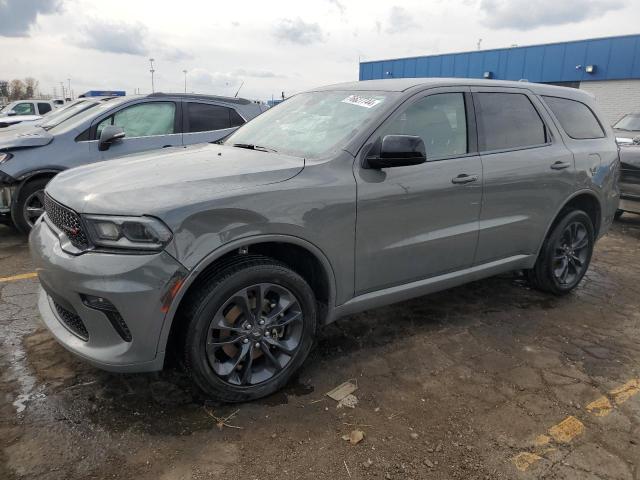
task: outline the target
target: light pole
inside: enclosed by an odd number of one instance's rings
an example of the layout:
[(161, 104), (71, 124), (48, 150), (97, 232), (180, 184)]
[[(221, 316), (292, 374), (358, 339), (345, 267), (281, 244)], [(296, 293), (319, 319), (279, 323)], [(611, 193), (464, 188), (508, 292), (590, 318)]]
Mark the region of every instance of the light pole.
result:
[[(73, 100), (71, 92), (71, 87), (70, 78), (67, 79), (68, 83), (68, 96), (69, 96), (71, 100)], [(66, 102), (66, 97), (65, 100)]]
[(153, 63), (155, 59), (151, 58), (149, 60), (150, 64), (151, 82), (152, 93), (154, 93), (154, 72), (155, 72)]
[(187, 91), (187, 69), (183, 70), (184, 76), (184, 92), (186, 95)]

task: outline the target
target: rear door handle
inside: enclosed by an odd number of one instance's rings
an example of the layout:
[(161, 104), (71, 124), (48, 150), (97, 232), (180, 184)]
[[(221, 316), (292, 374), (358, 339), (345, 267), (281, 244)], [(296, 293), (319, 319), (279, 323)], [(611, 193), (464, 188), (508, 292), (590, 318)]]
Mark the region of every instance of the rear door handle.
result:
[(480, 175), (478, 175), (461, 174), (456, 177), (452, 178), (451, 182), (454, 184), (465, 184), (474, 182), (478, 180), (479, 176)]
[(570, 162), (566, 162), (556, 161), (555, 163), (550, 166), (550, 168), (556, 170), (560, 170), (568, 168), (572, 165), (571, 164)]

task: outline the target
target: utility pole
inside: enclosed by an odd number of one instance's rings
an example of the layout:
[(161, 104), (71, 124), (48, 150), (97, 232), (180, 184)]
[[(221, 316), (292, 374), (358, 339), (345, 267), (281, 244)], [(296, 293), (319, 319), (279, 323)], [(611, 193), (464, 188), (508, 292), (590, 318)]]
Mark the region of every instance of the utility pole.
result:
[(477, 44), (477, 50), (481, 50), (482, 38), (479, 38)]
[(186, 95), (187, 91), (187, 69), (183, 70), (184, 76), (184, 92)]
[[(68, 83), (68, 95), (70, 99), (70, 100), (74, 100), (73, 99), (71, 91), (71, 79), (69, 78), (67, 79)], [(65, 100), (66, 102), (66, 97)]]
[(66, 98), (65, 93), (65, 89), (64, 82), (60, 82), (61, 87), (62, 91), (62, 97), (63, 99)]
[(149, 59), (150, 64), (151, 82), (151, 89), (153, 94), (155, 90), (154, 87), (154, 72), (155, 74), (154, 66), (153, 64), (155, 60), (152, 58)]

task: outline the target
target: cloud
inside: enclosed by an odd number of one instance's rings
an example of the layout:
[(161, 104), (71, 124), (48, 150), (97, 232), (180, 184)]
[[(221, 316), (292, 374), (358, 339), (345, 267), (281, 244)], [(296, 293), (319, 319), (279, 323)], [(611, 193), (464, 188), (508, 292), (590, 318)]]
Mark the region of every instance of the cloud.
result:
[(405, 8), (398, 6), (393, 6), (390, 11), (388, 21), (388, 25), (385, 32), (393, 34), (398, 33), (403, 33), (407, 31), (418, 27), (418, 23), (415, 21), (413, 16)]
[(149, 52), (146, 42), (148, 31), (144, 25), (138, 22), (134, 24), (128, 24), (121, 22), (113, 22), (93, 21), (81, 29), (82, 37), (76, 41), (77, 45), (85, 48), (89, 48), (104, 52), (123, 54), (140, 55), (147, 55)]
[(304, 45), (308, 45), (324, 41), (324, 36), (320, 26), (316, 23), (306, 23), (300, 18), (294, 19), (282, 19), (275, 27), (273, 31), (274, 37), (280, 40), (295, 44)]
[(61, 0), (0, 0), (0, 36), (11, 37), (22, 37), (27, 36), (31, 27), (37, 20), (38, 15), (50, 14), (61, 11)]
[(482, 23), (489, 27), (501, 29), (529, 30), (542, 26), (561, 25), (580, 22), (587, 19), (598, 18), (611, 10), (616, 10), (626, 5), (624, 0), (539, 0), (535, 1), (527, 0), (481, 0), (480, 9), (484, 16)]
[(211, 72), (203, 68), (195, 68), (188, 71), (189, 84), (196, 86), (198, 90), (209, 91), (212, 89), (218, 89), (240, 85), (241, 81), (238, 77), (232, 73), (215, 72)]
[(159, 57), (163, 59), (167, 60), (171, 62), (177, 62), (194, 59), (194, 55), (189, 52), (185, 50), (180, 48), (167, 45), (159, 42), (154, 45), (150, 45), (149, 51), (153, 52)]
[(281, 78), (285, 75), (278, 74), (271, 71), (255, 70), (241, 68), (233, 71), (232, 75), (240, 77), (244, 77), (267, 78)]
[(346, 8), (344, 4), (341, 1), (337, 0), (327, 0), (330, 4), (334, 5), (339, 10), (341, 15), (344, 15), (346, 10)]

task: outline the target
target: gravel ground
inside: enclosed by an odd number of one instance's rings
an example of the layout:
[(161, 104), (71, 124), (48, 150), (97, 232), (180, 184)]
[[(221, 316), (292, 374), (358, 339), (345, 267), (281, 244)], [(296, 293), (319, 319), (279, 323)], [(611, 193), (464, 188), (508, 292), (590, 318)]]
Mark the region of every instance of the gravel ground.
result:
[[(499, 277), (345, 318), (323, 330), (317, 346), (299, 377), (283, 391), (262, 401), (234, 406), (212, 404), (201, 398), (178, 371), (139, 375), (117, 375), (99, 371), (75, 359), (58, 345), (40, 323), (36, 307), (37, 278), (8, 278), (33, 271), (24, 238), (0, 226), (0, 430), (0, 479), (215, 479), (532, 479), (640, 479), (640, 216), (624, 216), (598, 245), (587, 278), (573, 294), (559, 299), (530, 289), (517, 275)], [(348, 379), (358, 384), (356, 408), (339, 408), (324, 393)], [(364, 439), (355, 446), (341, 438), (354, 430), (364, 431)], [(227, 418), (225, 426), (218, 426), (218, 419)]]

